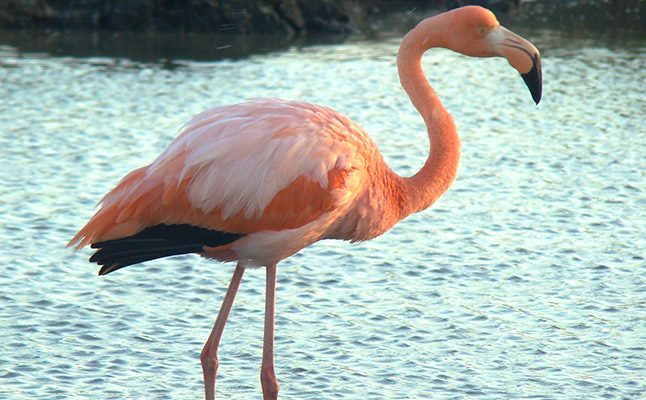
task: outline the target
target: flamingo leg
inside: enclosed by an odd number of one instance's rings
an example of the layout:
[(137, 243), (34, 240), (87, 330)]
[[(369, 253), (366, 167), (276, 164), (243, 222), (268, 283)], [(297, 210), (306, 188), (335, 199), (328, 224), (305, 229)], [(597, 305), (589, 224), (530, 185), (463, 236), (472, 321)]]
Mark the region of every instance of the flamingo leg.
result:
[(217, 317), (213, 328), (206, 343), (203, 348), (200, 358), (202, 366), (204, 379), (205, 395), (206, 400), (215, 400), (215, 387), (216, 375), (219, 363), (217, 356), (217, 352), (219, 344), (229, 313), (231, 309), (245, 269), (238, 263), (234, 271), (233, 275)]
[(274, 332), (275, 310), (276, 284), (276, 270), (277, 264), (266, 266), (267, 271), (266, 284), (265, 324), (264, 327), (263, 350), (261, 373), (261, 383), (264, 400), (277, 400), (279, 388), (279, 384), (274, 371)]

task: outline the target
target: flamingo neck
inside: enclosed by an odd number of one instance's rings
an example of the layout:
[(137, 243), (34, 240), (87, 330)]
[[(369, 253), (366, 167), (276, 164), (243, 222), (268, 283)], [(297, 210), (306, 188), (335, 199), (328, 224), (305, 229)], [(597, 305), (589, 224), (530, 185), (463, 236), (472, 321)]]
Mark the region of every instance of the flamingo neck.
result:
[(434, 47), (447, 47), (441, 32), (446, 31), (443, 25), (450, 21), (437, 17), (424, 20), (404, 37), (397, 56), (397, 63), (399, 75), (402, 86), (409, 96), (412, 103), (424, 119), (427, 129), (430, 142), (430, 153), (422, 169), (412, 177), (403, 179), (407, 194), (406, 205), (403, 211), (406, 215), (423, 210), (431, 206), (452, 184), (456, 176), (460, 155), (460, 140), (452, 117), (443, 106), (439, 98), (425, 77), (421, 65), (421, 60), (425, 51)]

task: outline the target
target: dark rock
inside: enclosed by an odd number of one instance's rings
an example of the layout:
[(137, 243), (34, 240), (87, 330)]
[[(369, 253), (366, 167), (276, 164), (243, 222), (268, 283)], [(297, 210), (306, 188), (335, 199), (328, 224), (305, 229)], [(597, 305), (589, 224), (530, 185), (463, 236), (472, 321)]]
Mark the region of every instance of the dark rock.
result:
[[(44, 29), (67, 30), (83, 29), (113, 31), (268, 33), (290, 36), (303, 32), (326, 32), (343, 33), (377, 31), (384, 26), (373, 19), (393, 20), (393, 15), (402, 14), (410, 15), (413, 10), (427, 10), (431, 7), (442, 8), (453, 8), (470, 4), (482, 5), (500, 14), (508, 12), (521, 21), (542, 21), (553, 26), (568, 28), (599, 29), (643, 29), (646, 24), (646, 0), (408, 0), (260, 0), (256, 1), (246, 0), (0, 0), (0, 29)], [(365, 22), (368, 16), (373, 22)]]
[(19, 26), (30, 26), (34, 20), (50, 18), (54, 17), (56, 13), (45, 0), (11, 0), (0, 3), (0, 22), (2, 25)]
[(352, 13), (359, 13), (360, 9), (355, 0), (341, 2), (329, 0), (263, 0), (259, 1), (241, 0), (169, 0), (163, 1), (145, 0), (6, 0), (0, 2), (0, 28), (22, 28), (85, 29), (89, 28), (113, 31), (152, 31), (268, 33), (292, 34), (308, 30), (315, 31), (344, 32), (352, 31), (351, 21), (357, 19)]
[(363, 14), (362, 8), (357, 1), (341, 1), (325, 0), (321, 1), (299, 0), (298, 4), (303, 13), (306, 17), (305, 20), (306, 28), (311, 31), (341, 33), (347, 33), (355, 31), (353, 22)]

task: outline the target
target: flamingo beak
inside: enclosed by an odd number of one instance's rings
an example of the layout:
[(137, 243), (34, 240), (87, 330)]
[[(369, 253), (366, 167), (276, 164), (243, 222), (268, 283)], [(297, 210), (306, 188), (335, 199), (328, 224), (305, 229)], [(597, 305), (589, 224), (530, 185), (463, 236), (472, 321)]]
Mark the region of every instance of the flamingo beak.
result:
[(499, 55), (507, 59), (510, 65), (516, 69), (520, 73), (530, 92), (535, 103), (539, 104), (542, 94), (542, 76), (540, 56), (539, 51), (527, 40), (501, 26), (499, 26), (491, 31), (487, 37), (493, 46), (495, 52)]

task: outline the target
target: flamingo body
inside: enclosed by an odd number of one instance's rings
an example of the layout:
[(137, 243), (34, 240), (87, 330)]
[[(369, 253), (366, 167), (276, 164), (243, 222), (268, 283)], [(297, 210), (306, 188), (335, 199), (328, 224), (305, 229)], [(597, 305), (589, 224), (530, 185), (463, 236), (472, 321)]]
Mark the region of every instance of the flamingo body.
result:
[(398, 221), (433, 204), (449, 187), (455, 178), (460, 156), (460, 140), (453, 120), (426, 79), (421, 67), (422, 54), (430, 48), (441, 47), (475, 57), (502, 56), (521, 73), (537, 104), (541, 96), (541, 75), (539, 52), (531, 43), (501, 27), (490, 11), (472, 6), (451, 11), (422, 21), (404, 37), (396, 60), (402, 86), (426, 123), (430, 144), (429, 156), (421, 170), (411, 177), (401, 178), (389, 168), (369, 135), (355, 123), (328, 108), (306, 103), (273, 99), (257, 99), (207, 110), (189, 121), (180, 135), (149, 165), (133, 171), (102, 199), (100, 209), (69, 243), (79, 248), (89, 244), (98, 251), (89, 259), (101, 265), (100, 275), (129, 265), (175, 254), (194, 253), (222, 261), (237, 261), (237, 265), (214, 326), (201, 354), (206, 400), (214, 400), (218, 345), (245, 268), (265, 266), (267, 270), (265, 325), (261, 379), (264, 399), (276, 400), (279, 388), (273, 365), (276, 266), (278, 262), (320, 239), (368, 240), (386, 232)]
[[(357, 241), (372, 238), (386, 231), (400, 219), (383, 192), (400, 182), (400, 178), (388, 168), (373, 141), (361, 127), (331, 109), (306, 103), (272, 99), (254, 99), (244, 103), (218, 107), (202, 112), (187, 123), (184, 130), (151, 164), (130, 173), (102, 199), (100, 210), (72, 240), (81, 247), (89, 243), (104, 243), (134, 236), (149, 228), (161, 225), (186, 225), (232, 235), (221, 244), (204, 242), (204, 251), (191, 251), (223, 261), (239, 260), (246, 266), (262, 266), (277, 262), (321, 239), (333, 238)], [(106, 265), (103, 274), (129, 264)], [(201, 233), (183, 229), (182, 236)], [(167, 235), (178, 236), (171, 228)]]

